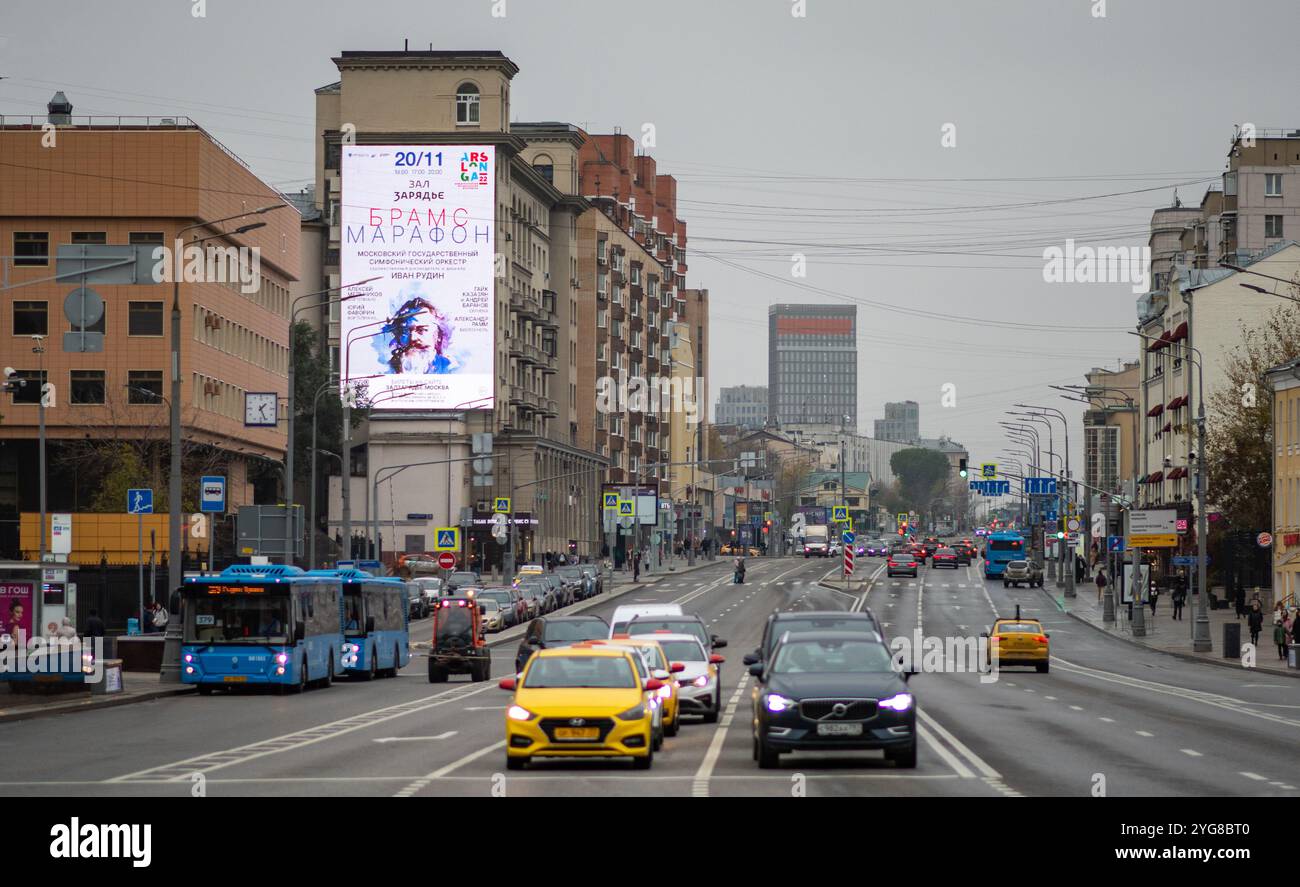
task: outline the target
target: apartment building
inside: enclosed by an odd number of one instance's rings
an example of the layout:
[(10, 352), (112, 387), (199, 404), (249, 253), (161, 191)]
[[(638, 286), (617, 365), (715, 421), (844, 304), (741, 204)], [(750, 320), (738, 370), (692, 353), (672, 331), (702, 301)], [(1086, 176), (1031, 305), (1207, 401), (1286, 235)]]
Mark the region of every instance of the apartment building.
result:
[(1132, 487), (1132, 480), (1138, 460), (1137, 445), (1137, 420), (1140, 368), (1139, 361), (1130, 361), (1118, 369), (1095, 368), (1085, 375), (1087, 386), (1084, 392), (1089, 404), (1083, 416), (1084, 438), (1084, 482), (1091, 489), (1116, 494)]
[[(180, 369), (185, 509), (197, 511), (199, 476), (208, 473), (227, 477), (227, 508), (278, 498), (278, 464), (285, 456), (286, 430), (276, 404), (287, 394), (289, 295), (299, 275), (299, 215), (278, 191), (261, 180), (237, 157), (189, 118), (77, 117), (61, 92), (49, 106), (49, 117), (0, 117), (0, 282), (6, 294), (0, 314), (0, 363), (14, 367), (29, 384), (0, 408), (0, 558), (35, 557), (36, 541), (18, 538), (18, 514), (38, 511), (38, 397), (43, 381), (53, 385), (53, 400), (45, 411), (49, 512), (126, 511), (128, 507), (102, 499), (107, 473), (122, 469), (121, 445), (140, 459), (143, 476), (128, 480), (154, 489), (156, 512), (166, 511), (171, 372), (170, 313), (174, 295), (181, 310)], [(204, 247), (234, 248), (220, 262), (203, 260), (174, 287), (145, 278), (134, 283), (88, 284), (103, 299), (103, 314), (83, 330), (103, 339), (98, 350), (83, 350), (63, 304), (79, 284), (78, 278), (58, 279), (60, 251), (135, 248), (149, 262), (156, 247), (172, 247), (181, 232), (187, 245), (204, 237)], [(276, 209), (221, 224), (210, 223), (263, 207)], [(164, 521), (154, 543), (160, 552), (168, 548)], [(241, 234), (223, 233), (253, 222), (262, 226)]]
[[(491, 221), (497, 260), (492, 300), (495, 338), (493, 409), (404, 410), (398, 398), (373, 411), (351, 461), (352, 502), (370, 508), (377, 476), (413, 462), (441, 461), (436, 467), (404, 473), (400, 482), (383, 485), (376, 517), (384, 552), (429, 550), (434, 527), (462, 524), (468, 529), (463, 555), (490, 567), (501, 562), (503, 552), (490, 534), (492, 499), (509, 496), (517, 530), (516, 561), (550, 551), (596, 554), (599, 547), (595, 509), (603, 460), (579, 446), (578, 418), (585, 406), (577, 385), (579, 219), (590, 206), (574, 193), (572, 173), (582, 135), (568, 127), (541, 123), (513, 133), (509, 119), (510, 87), (519, 67), (499, 51), (345, 51), (333, 59), (341, 79), (316, 90), (318, 133), (316, 195), (329, 230), (323, 257), (323, 276), (329, 286), (340, 286), (340, 204), (348, 189), (341, 170), (342, 145), (483, 146), (495, 149), (495, 213)], [(492, 485), (475, 484), (469, 461), (469, 453), (472, 433), (494, 434)], [(334, 367), (340, 366), (338, 304), (326, 319)], [(341, 526), (340, 495), (331, 493), (330, 528)], [(353, 521), (359, 529), (363, 512), (354, 506)]]
[(874, 421), (874, 437), (880, 440), (902, 442), (914, 444), (920, 440), (919, 419), (919, 404), (914, 401), (885, 403), (885, 417)]
[(1274, 429), (1272, 550), (1274, 578), (1274, 600), (1287, 600), (1292, 607), (1300, 595), (1300, 359), (1268, 370), (1266, 376), (1271, 392)]

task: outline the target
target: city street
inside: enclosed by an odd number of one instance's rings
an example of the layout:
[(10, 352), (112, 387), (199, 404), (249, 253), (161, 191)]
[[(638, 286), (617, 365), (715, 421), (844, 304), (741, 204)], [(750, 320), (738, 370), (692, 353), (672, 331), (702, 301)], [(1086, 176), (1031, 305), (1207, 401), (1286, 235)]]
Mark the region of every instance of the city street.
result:
[[(1052, 599), (1056, 589), (1003, 589), (1000, 581), (982, 581), (977, 566), (942, 572), (923, 567), (917, 579), (885, 579), (881, 560), (859, 559), (860, 574), (870, 579), (861, 598), (817, 585), (819, 578), (839, 572), (836, 559), (753, 559), (745, 585), (732, 585), (728, 560), (572, 609), (608, 617), (617, 603), (678, 602), (728, 642), (722, 668), (725, 714), (716, 726), (688, 719), (643, 774), (618, 761), (545, 761), (504, 776), (503, 712), (510, 696), (495, 683), (510, 672), (516, 641), (493, 647), (493, 681), (475, 684), (456, 676), (448, 686), (427, 683), (425, 658), (418, 653), (395, 681), (343, 682), (297, 696), (250, 694), (181, 697), (6, 725), (0, 736), (0, 791), (46, 795), (190, 795), (201, 776), (207, 795), (440, 796), (752, 795), (953, 796), (1088, 796), (1103, 778), (1105, 795), (1295, 795), (1300, 788), (1291, 753), (1300, 727), (1300, 682), (1199, 664), (1136, 648), (1061, 614)], [(875, 752), (783, 756), (779, 771), (759, 771), (750, 754), (750, 679), (740, 659), (757, 645), (765, 618), (772, 610), (853, 609), (865, 601), (890, 635), (971, 636), (986, 629), (995, 613), (1039, 618), (1052, 637), (1051, 673), (1007, 668), (989, 685), (970, 673), (921, 674), (911, 680), (919, 702), (920, 753), (915, 771), (898, 770)], [(428, 620), (412, 625), (412, 641), (426, 640)]]

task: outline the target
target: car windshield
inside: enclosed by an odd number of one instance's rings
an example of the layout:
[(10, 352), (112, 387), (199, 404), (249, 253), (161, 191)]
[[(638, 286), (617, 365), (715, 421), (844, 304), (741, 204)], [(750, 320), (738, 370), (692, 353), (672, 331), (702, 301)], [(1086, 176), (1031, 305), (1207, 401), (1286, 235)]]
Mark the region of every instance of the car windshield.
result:
[(556, 569), (556, 573), (563, 578), (567, 579), (576, 580), (582, 578), (583, 572), (578, 566), (562, 566)]
[(787, 633), (798, 633), (814, 631), (875, 632), (876, 628), (873, 620), (868, 618), (827, 617), (801, 618), (780, 618), (773, 622), (768, 644), (769, 650)]
[(448, 580), (449, 584), (458, 586), (463, 585), (474, 585), (480, 582), (478, 575), (470, 571), (458, 571), (451, 574)]
[(669, 632), (695, 635), (706, 646), (712, 642), (707, 630), (704, 625), (697, 621), (691, 620), (637, 619), (629, 623), (627, 627), (627, 633), (633, 636), (651, 634), (658, 631), (669, 631)]
[(186, 643), (207, 644), (262, 642), (267, 643), (287, 643), (289, 634), (289, 599), (287, 595), (260, 594), (229, 594), (187, 597), (185, 639)]
[(701, 645), (695, 642), (684, 640), (663, 640), (658, 642), (670, 662), (706, 662), (708, 657)]
[(496, 591), (488, 590), (478, 592), (477, 597), (484, 602), (493, 601), (500, 605), (504, 606), (509, 604), (513, 601), (510, 592), (503, 590)]
[(439, 608), (436, 621), (435, 636), (440, 640), (462, 639), (468, 641), (472, 639), (473, 626), (472, 619), (468, 607), (452, 606)]
[(550, 643), (568, 643), (605, 638), (609, 630), (608, 625), (598, 618), (588, 620), (575, 620), (551, 621), (547, 622), (544, 632), (544, 640)]
[(892, 671), (889, 649), (877, 641), (836, 640), (787, 642), (779, 647), (773, 669), (774, 673), (875, 673)]
[(610, 656), (568, 656), (550, 657), (536, 656), (528, 667), (522, 686), (527, 689), (568, 688), (634, 689), (637, 685), (631, 664), (627, 658)]
[(1028, 562), (1023, 560), (1018, 560), (1016, 561), (1012, 561), (1007, 564), (1007, 569), (1018, 570), (1027, 570), (1029, 566)]

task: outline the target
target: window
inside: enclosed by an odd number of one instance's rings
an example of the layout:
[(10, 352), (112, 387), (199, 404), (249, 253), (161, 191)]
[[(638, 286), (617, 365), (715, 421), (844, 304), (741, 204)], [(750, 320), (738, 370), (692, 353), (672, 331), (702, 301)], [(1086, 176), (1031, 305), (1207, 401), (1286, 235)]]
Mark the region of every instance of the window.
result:
[(49, 232), (15, 232), (13, 254), (15, 267), (36, 266), (45, 266), (49, 264)]
[(106, 232), (71, 232), (71, 244), (106, 244)]
[(130, 371), (128, 375), (128, 402), (132, 404), (162, 404), (162, 371)]
[(13, 335), (48, 335), (48, 303), (44, 301), (15, 301), (13, 305)]
[(163, 336), (163, 303), (159, 301), (130, 301), (129, 306), (129, 323), (128, 336)]
[(11, 377), (12, 381), (22, 381), (26, 383), (15, 390), (12, 403), (19, 404), (37, 405), (40, 401), (40, 392), (47, 375), (44, 371), (19, 369)]
[(149, 245), (158, 246), (163, 245), (163, 232), (130, 232), (128, 236), (128, 243), (131, 245)]
[(105, 372), (101, 370), (73, 370), (70, 374), (70, 403), (76, 405), (105, 404)]
[(1281, 238), (1283, 235), (1283, 215), (1265, 215), (1265, 238)]
[(1278, 173), (1265, 174), (1265, 196), (1274, 197), (1282, 197), (1282, 174)]
[(473, 83), (464, 83), (457, 89), (456, 102), (456, 124), (476, 125), (480, 122), (479, 111), (479, 105), (480, 97), (478, 88)]

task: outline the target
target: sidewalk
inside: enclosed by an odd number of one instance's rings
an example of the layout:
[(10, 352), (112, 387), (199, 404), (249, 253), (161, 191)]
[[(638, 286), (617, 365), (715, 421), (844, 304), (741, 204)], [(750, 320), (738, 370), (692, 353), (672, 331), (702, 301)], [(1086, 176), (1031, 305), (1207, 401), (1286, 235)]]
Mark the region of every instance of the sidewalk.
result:
[[(698, 555), (695, 565), (690, 567), (686, 558), (671, 558), (663, 562), (659, 569), (640, 573), (639, 585), (653, 584), (661, 579), (682, 575), (713, 565), (727, 562), (731, 559), (722, 555), (710, 560)], [(622, 570), (613, 570), (607, 573), (609, 586), (633, 585), (633, 573), (630, 566)], [(747, 559), (750, 563), (761, 562), (763, 558)]]
[[(1191, 636), (1195, 617), (1194, 600), (1190, 596), (1179, 621), (1172, 618), (1173, 608), (1168, 594), (1162, 594), (1158, 599), (1154, 617), (1149, 606), (1145, 609), (1146, 637), (1134, 637), (1129, 623), (1127, 606), (1116, 603), (1116, 621), (1108, 626), (1103, 621), (1103, 604), (1097, 600), (1096, 586), (1090, 582), (1080, 585), (1076, 599), (1064, 599), (1064, 590), (1055, 588), (1050, 583), (1043, 589), (1069, 616), (1131, 643), (1189, 660), (1239, 669), (1243, 667), (1239, 659), (1225, 659), (1223, 655), (1223, 625), (1230, 623), (1240, 624), (1242, 644), (1249, 644), (1250, 637), (1245, 618), (1238, 620), (1234, 608), (1208, 609), (1212, 650), (1207, 653), (1193, 652)], [(1300, 669), (1291, 669), (1277, 657), (1271, 613), (1265, 612), (1265, 621), (1256, 653), (1255, 671), (1272, 675), (1300, 678)]]
[(165, 697), (196, 692), (193, 686), (178, 684), (163, 684), (158, 673), (123, 672), (123, 690), (119, 693), (93, 696), (89, 690), (52, 694), (24, 692), (12, 693), (9, 684), (0, 684), (0, 723), (45, 716), (105, 708)]

